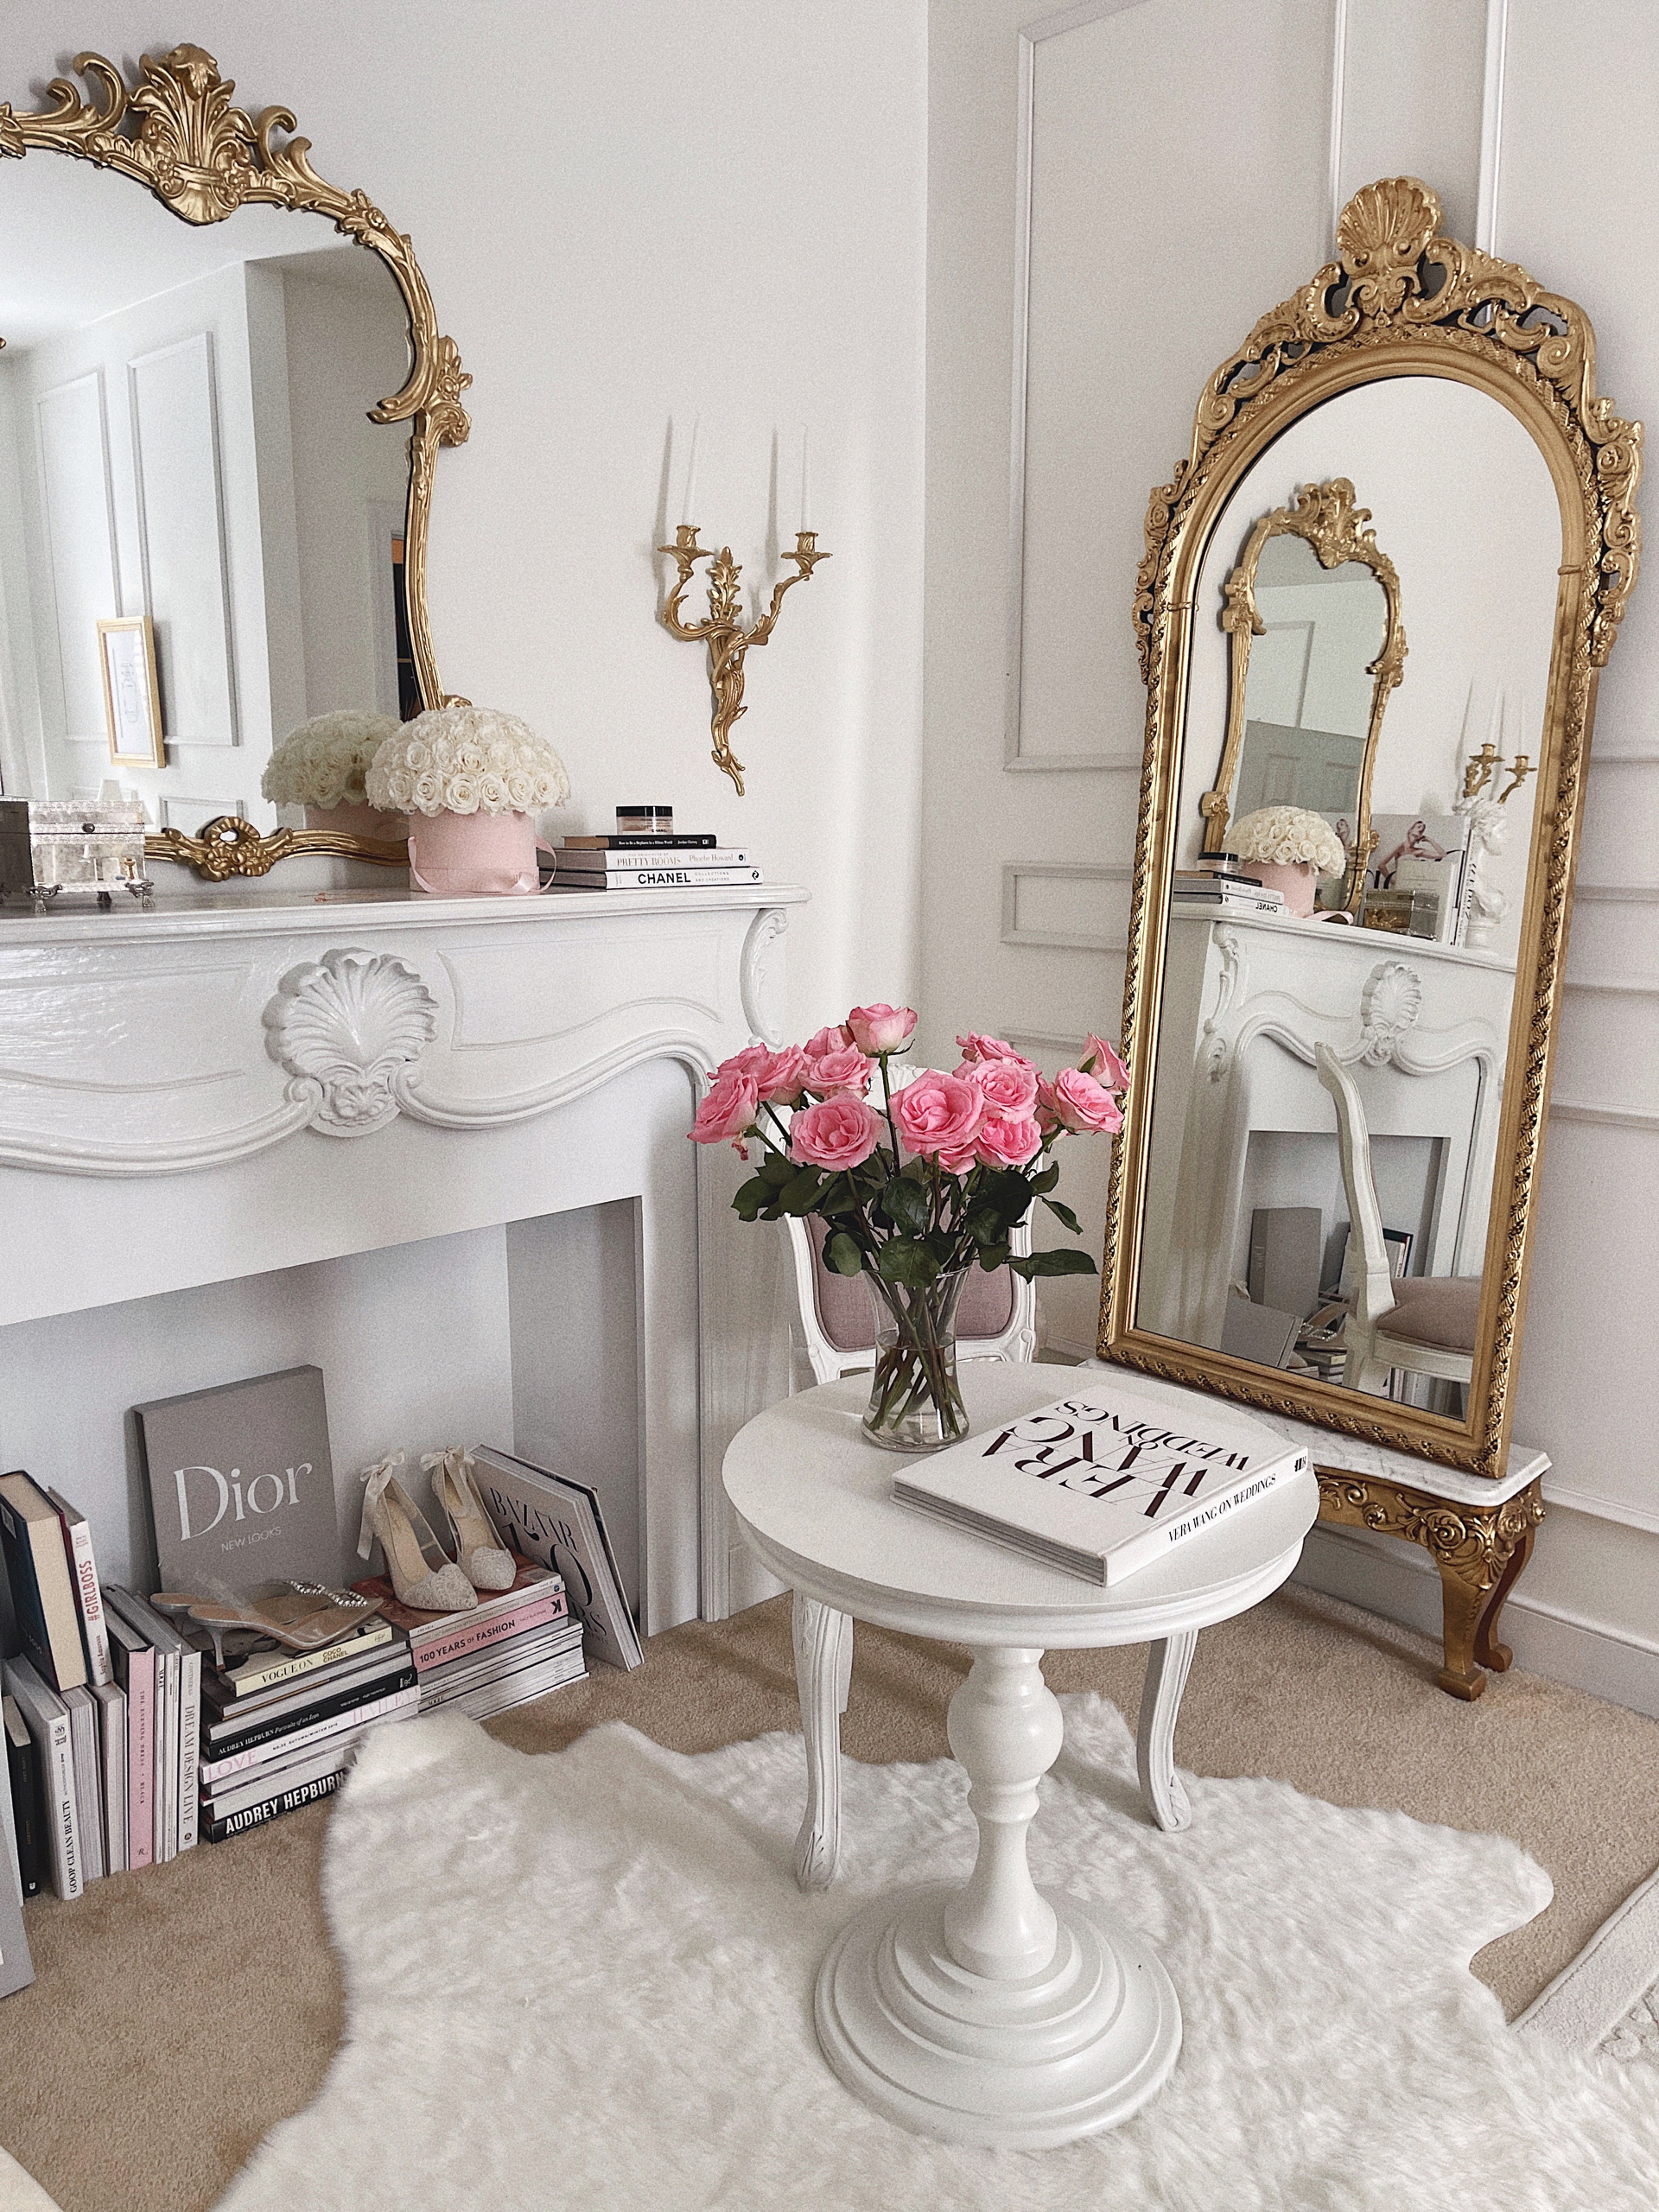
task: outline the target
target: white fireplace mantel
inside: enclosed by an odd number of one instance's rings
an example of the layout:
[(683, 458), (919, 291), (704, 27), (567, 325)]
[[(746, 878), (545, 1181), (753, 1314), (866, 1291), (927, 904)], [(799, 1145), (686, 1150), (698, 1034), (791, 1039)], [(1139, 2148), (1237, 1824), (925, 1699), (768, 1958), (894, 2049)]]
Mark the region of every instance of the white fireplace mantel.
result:
[[(718, 1210), (698, 1199), (694, 1149), (684, 1140), (697, 1077), (753, 1038), (777, 1035), (786, 911), (806, 896), (794, 888), (434, 900), (398, 892), (315, 893), (239, 887), (105, 912), (0, 910), (0, 1217), (6, 1224), (0, 1326), (629, 1198), (639, 1203), (640, 1414), (648, 1626), (725, 1605), (726, 1543), (709, 1517), (700, 1464), (713, 1346), (699, 1334), (699, 1269), (708, 1270)], [(731, 1326), (730, 1299), (701, 1300)]]

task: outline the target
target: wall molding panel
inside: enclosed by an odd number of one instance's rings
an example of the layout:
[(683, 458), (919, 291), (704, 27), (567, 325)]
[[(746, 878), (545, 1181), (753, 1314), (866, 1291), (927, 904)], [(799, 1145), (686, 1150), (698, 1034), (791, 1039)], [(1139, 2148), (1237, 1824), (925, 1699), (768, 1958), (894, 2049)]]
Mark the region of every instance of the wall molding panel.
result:
[(1022, 885), (1035, 883), (1062, 883), (1082, 887), (1130, 883), (1133, 871), (1128, 864), (1090, 863), (1006, 863), (1002, 868), (1001, 941), (1005, 945), (1056, 948), (1123, 955), (1127, 950), (1127, 938), (1110, 936), (1094, 924), (1099, 920), (1099, 902), (1079, 898), (1076, 923), (1035, 920), (1030, 915), (1029, 901), (1022, 902)]

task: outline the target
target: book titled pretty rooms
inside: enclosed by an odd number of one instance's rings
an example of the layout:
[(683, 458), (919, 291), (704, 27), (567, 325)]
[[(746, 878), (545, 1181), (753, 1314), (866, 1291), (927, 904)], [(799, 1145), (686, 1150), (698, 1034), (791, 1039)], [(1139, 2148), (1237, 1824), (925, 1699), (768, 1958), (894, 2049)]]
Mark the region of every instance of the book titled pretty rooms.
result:
[(954, 1446), (893, 1480), (894, 1500), (995, 1541), (1031, 1559), (1109, 1588), (1173, 1548), (1226, 1521), (1308, 1467), (1306, 1450), (1287, 1444), (1277, 1452), (1254, 1452), (1168, 1426), (1160, 1406), (1108, 1383), (1077, 1392), (982, 1436)]

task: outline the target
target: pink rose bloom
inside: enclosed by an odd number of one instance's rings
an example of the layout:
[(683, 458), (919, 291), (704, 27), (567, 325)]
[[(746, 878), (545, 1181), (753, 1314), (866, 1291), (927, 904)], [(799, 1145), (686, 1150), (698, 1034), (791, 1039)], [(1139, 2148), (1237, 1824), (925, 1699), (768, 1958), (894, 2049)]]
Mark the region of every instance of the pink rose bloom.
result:
[(1005, 1060), (1028, 1066), (1032, 1065), (1007, 1041), (987, 1034), (971, 1031), (957, 1037), (956, 1040), (965, 1061), (971, 1063)]
[(1093, 1077), (1074, 1068), (1061, 1071), (1051, 1084), (1044, 1084), (1041, 1103), (1053, 1116), (1059, 1127), (1073, 1133), (1116, 1132), (1123, 1126), (1121, 1110), (1111, 1093)]
[(1086, 1061), (1092, 1059), (1094, 1065), (1087, 1071), (1105, 1087), (1118, 1093), (1127, 1090), (1131, 1079), (1128, 1067), (1114, 1046), (1091, 1032), (1086, 1038), (1083, 1058)]
[(844, 1046), (806, 1059), (805, 1087), (824, 1097), (849, 1094), (861, 1096), (868, 1089), (874, 1064), (855, 1046)]
[(690, 1135), (691, 1141), (704, 1144), (720, 1143), (743, 1136), (755, 1122), (759, 1103), (757, 1088), (752, 1076), (736, 1072), (717, 1074), (698, 1108)]
[(978, 1157), (985, 1165), (1000, 1167), (1018, 1167), (1025, 1166), (1042, 1150), (1043, 1133), (1036, 1118), (988, 1116), (978, 1135), (976, 1148)]
[(773, 1057), (770, 1050), (764, 1043), (754, 1043), (719, 1064), (715, 1072), (715, 1079), (732, 1075), (756, 1077), (758, 1071)]
[(961, 1153), (975, 1141), (985, 1116), (984, 1102), (977, 1088), (958, 1076), (929, 1071), (895, 1093), (892, 1108), (905, 1142), (913, 1153), (930, 1157)]
[(804, 1049), (809, 1059), (815, 1059), (852, 1045), (854, 1041), (850, 1030), (844, 1025), (825, 1026), (807, 1040)]
[(983, 1096), (988, 1114), (1014, 1120), (1027, 1119), (1034, 1110), (1038, 1096), (1039, 1075), (1035, 1068), (1020, 1059), (988, 1059), (980, 1061), (964, 1061), (956, 1072), (961, 1078), (972, 1084)]
[(854, 1044), (868, 1055), (893, 1052), (906, 1044), (914, 1031), (918, 1017), (915, 1010), (880, 1002), (853, 1008), (845, 1023)]
[(809, 1082), (809, 1061), (802, 1048), (790, 1046), (777, 1052), (766, 1052), (750, 1072), (761, 1102), (794, 1106), (799, 1103)]
[(937, 1164), (946, 1174), (966, 1175), (980, 1164), (978, 1153), (973, 1141), (960, 1147), (940, 1151), (937, 1156)]
[(841, 1093), (795, 1114), (790, 1127), (790, 1155), (798, 1163), (837, 1171), (855, 1167), (871, 1156), (883, 1131), (880, 1117), (861, 1098)]

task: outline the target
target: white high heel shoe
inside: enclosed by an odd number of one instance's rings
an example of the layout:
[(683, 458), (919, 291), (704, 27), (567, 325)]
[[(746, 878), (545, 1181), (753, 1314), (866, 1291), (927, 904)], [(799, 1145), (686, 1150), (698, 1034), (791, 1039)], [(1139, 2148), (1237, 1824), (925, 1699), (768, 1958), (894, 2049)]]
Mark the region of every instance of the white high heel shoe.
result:
[(404, 1465), (404, 1454), (398, 1450), (364, 1472), (365, 1495), (359, 1547), (359, 1557), (367, 1561), (376, 1538), (379, 1540), (397, 1601), (416, 1611), (437, 1612), (468, 1610), (477, 1606), (475, 1588), (464, 1572), (442, 1551), (429, 1524), (397, 1478), (396, 1471)]
[(470, 1454), (462, 1447), (453, 1447), (442, 1452), (423, 1455), (421, 1466), (429, 1474), (434, 1497), (448, 1521), (460, 1567), (477, 1591), (500, 1591), (511, 1588), (518, 1573), (515, 1561), (501, 1542), (500, 1536), (478, 1490)]

